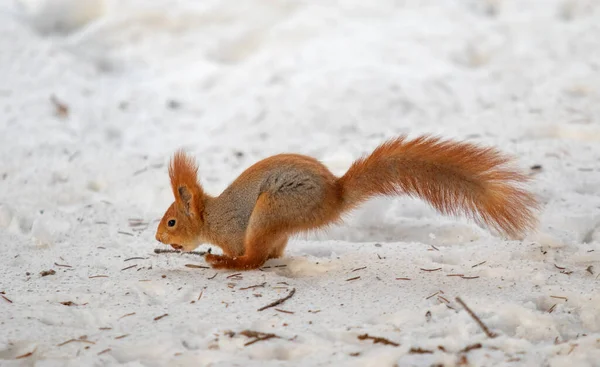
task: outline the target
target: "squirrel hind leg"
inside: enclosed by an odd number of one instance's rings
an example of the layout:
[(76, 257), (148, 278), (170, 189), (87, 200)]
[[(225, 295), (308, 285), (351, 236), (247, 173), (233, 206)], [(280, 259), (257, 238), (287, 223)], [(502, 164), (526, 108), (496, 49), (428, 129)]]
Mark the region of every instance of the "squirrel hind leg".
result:
[(228, 256), (206, 255), (205, 258), (215, 269), (248, 270), (255, 269), (261, 267), (268, 259), (282, 256), (287, 242), (287, 237), (285, 220), (274, 211), (274, 199), (271, 195), (264, 193), (258, 199), (251, 215), (246, 232), (244, 243), (244, 253), (240, 256)]
[(270, 259), (274, 259), (283, 257), (288, 240), (287, 236), (286, 236), (282, 238), (274, 245), (272, 250), (268, 258)]

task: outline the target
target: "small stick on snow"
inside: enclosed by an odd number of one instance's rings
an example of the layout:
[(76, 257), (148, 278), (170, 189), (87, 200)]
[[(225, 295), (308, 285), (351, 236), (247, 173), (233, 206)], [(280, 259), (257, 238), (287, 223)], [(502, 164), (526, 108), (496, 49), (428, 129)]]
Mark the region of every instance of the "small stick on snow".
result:
[(352, 270), (351, 272), (353, 272), (365, 269), (368, 267), (364, 266), (363, 267), (357, 268)]
[(400, 344), (391, 341), (387, 339), (382, 337), (378, 337), (370, 336), (367, 334), (362, 334), (364, 335), (359, 335), (357, 338), (360, 340), (366, 340), (368, 339), (373, 340), (373, 344), (381, 343), (382, 344), (386, 345), (399, 346)]
[(351, 281), (360, 279), (360, 276), (358, 276), (356, 277), (351, 278), (345, 280), (347, 281)]
[(260, 341), (264, 341), (273, 338), (280, 338), (280, 337), (274, 334), (270, 333), (265, 333), (248, 330), (243, 331), (239, 333), (247, 337), (251, 337), (255, 338), (255, 339), (244, 344), (244, 346), (248, 346)]
[(167, 314), (163, 314), (163, 315), (155, 317), (154, 320), (155, 321), (157, 321), (169, 315)]
[(30, 352), (26, 353), (22, 355), (20, 355), (14, 358), (17, 359), (23, 359), (29, 357), (33, 355), (37, 349), (37, 346), (35, 349)]
[(118, 231), (117, 233), (124, 235), (130, 236), (134, 236), (134, 234), (128, 232), (122, 231)]
[(144, 260), (148, 258), (140, 257), (130, 257), (132, 258), (128, 258), (123, 261), (126, 262), (132, 260)]
[(91, 344), (95, 344), (94, 342), (84, 339), (71, 339), (57, 345), (58, 346), (60, 347), (73, 342), (78, 342)]
[(477, 343), (475, 344), (469, 345), (460, 351), (462, 353), (466, 353), (470, 351), (475, 349), (479, 349), (482, 348), (482, 344), (481, 343)]
[(548, 313), (552, 313), (557, 305), (558, 304), (554, 304), (553, 307), (552, 305), (548, 311)]
[(1, 295), (0, 295), (3, 299), (10, 303), (13, 303), (13, 301), (6, 297), (7, 296)]
[(426, 296), (426, 300), (427, 300), (435, 296), (441, 292), (442, 291), (439, 291), (435, 293), (427, 297)]
[(555, 264), (554, 265), (555, 267), (560, 270), (564, 270), (567, 268), (565, 267), (561, 267)]
[(473, 265), (472, 268), (474, 268), (481, 265), (485, 264), (487, 261), (483, 261), (483, 262)]
[(262, 287), (266, 287), (264, 286), (268, 283), (265, 282), (264, 283), (251, 286), (242, 288), (239, 288), (239, 290), (244, 290), (257, 288)]
[(210, 267), (198, 265), (192, 264), (185, 264), (185, 267), (191, 268), (202, 269), (209, 269)]
[(489, 329), (473, 311), (464, 303), (460, 297), (456, 297), (455, 299), (467, 312), (476, 322), (484, 332), (489, 338), (494, 338), (498, 335), (489, 330)]
[(208, 253), (210, 253), (210, 251), (207, 252), (203, 251), (196, 251), (184, 252), (179, 250), (165, 249), (154, 249), (154, 253), (157, 254), (173, 253), (186, 254), (202, 256), (204, 256)]
[(218, 272), (216, 273), (211, 277), (206, 279), (211, 280), (215, 278), (216, 278), (216, 277), (218, 274)]
[(442, 300), (447, 304), (451, 303), (450, 302), (449, 300), (442, 296), (438, 295), (437, 298)]
[(118, 340), (116, 339), (122, 339), (130, 335), (131, 334), (123, 334), (125, 335), (121, 335), (114, 338), (114, 339)]
[(201, 298), (203, 294), (203, 291), (201, 291), (197, 299), (198, 302)]
[(131, 316), (136, 314), (135, 312), (131, 312), (133, 313), (126, 314), (120, 317), (119, 320), (126, 317)]
[(275, 308), (276, 311), (289, 314), (294, 314), (295, 312), (285, 310), (277, 308)]
[(95, 276), (91, 276), (87, 277), (90, 279), (95, 278), (108, 278), (108, 275), (93, 275)]
[(101, 355), (110, 351), (111, 351), (111, 348), (108, 348), (98, 353), (97, 355)]
[(450, 277), (464, 277), (464, 274), (448, 274), (445, 276)]
[(397, 278), (394, 279), (398, 280), (407, 280), (407, 281), (411, 280), (411, 278), (401, 277)]
[(549, 297), (557, 299), (562, 299), (566, 301), (568, 301), (568, 298), (563, 296), (552, 296), (552, 295)]
[(476, 279), (480, 277), (478, 276), (463, 276), (460, 278), (465, 279)]
[(262, 311), (269, 308), (277, 306), (283, 303), (292, 297), (295, 293), (296, 289), (294, 288), (293, 288), (286, 297), (284, 297), (273, 302), (272, 303), (262, 307), (257, 310), (258, 311)]
[(443, 268), (439, 267), (441, 268), (430, 269), (420, 268), (420, 270), (428, 272), (433, 272), (441, 270)]
[(133, 264), (135, 265), (132, 265), (128, 267), (121, 269), (121, 271), (127, 270), (133, 268), (137, 267), (137, 264)]
[(72, 268), (72, 266), (63, 264), (59, 264), (55, 262), (54, 265), (60, 267)]
[(234, 273), (236, 274), (232, 274), (226, 277), (228, 279), (235, 277), (237, 277), (241, 276), (242, 273)]
[(435, 353), (431, 350), (428, 350), (418, 347), (416, 348), (412, 348), (409, 350), (409, 354), (431, 354)]

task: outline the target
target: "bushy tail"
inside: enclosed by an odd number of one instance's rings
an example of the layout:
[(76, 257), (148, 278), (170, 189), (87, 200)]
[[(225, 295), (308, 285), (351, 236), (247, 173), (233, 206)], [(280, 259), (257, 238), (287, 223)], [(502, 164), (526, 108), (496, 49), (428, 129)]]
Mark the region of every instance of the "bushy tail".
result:
[(447, 215), (463, 215), (513, 237), (519, 236), (536, 225), (536, 211), (538, 204), (533, 195), (522, 187), (529, 177), (508, 166), (510, 158), (495, 149), (480, 147), (470, 143), (446, 141), (434, 137), (424, 136), (409, 141), (403, 136), (385, 142), (367, 157), (357, 160), (339, 180), (343, 193), (344, 210), (350, 210), (373, 196), (405, 194), (425, 200), (441, 213)]

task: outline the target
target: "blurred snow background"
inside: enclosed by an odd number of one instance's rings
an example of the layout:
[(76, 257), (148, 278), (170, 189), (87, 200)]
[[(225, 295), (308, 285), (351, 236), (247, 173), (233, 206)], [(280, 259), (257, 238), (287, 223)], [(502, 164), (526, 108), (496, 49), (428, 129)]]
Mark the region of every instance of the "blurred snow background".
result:
[[(593, 0), (443, 0), (320, 1), (64, 0), (3, 0), (0, 4), (0, 239), (0, 323), (0, 366), (125, 365), (129, 366), (266, 365), (422, 366), (497, 365), (599, 366), (600, 342), (600, 3)], [(205, 265), (200, 258), (153, 254), (155, 223), (172, 200), (165, 166), (174, 150), (182, 146), (198, 158), (202, 183), (215, 195), (255, 160), (280, 152), (298, 152), (318, 157), (340, 175), (353, 161), (385, 139), (401, 133), (430, 133), (497, 146), (517, 156), (521, 166), (535, 176), (534, 190), (544, 204), (539, 231), (523, 241), (506, 241), (462, 219), (441, 217), (420, 201), (403, 198), (375, 200), (356, 212), (344, 226), (300, 237), (289, 244), (286, 258), (268, 263), (271, 268), (227, 278), (229, 273), (189, 268), (184, 264)], [(453, 298), (460, 295), (499, 337), (488, 339)], [(247, 329), (276, 334), (280, 337), (244, 346), (251, 339), (239, 334)], [(278, 310), (255, 311), (293, 289), (297, 293)], [(365, 333), (394, 340), (398, 347), (358, 340)], [(43, 277), (38, 273), (52, 268), (57, 274)], [(265, 287), (240, 289), (265, 282)]]

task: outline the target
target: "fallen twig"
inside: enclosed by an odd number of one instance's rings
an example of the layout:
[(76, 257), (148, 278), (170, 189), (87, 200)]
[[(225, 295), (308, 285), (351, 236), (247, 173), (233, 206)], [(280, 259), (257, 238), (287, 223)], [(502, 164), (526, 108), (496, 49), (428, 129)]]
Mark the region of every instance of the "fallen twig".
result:
[(345, 280), (347, 281), (351, 281), (360, 279), (360, 276), (358, 276), (356, 277), (351, 278)]
[(416, 348), (410, 348), (409, 353), (412, 354), (431, 354), (435, 353), (431, 350), (428, 350), (418, 347)]
[(236, 277), (240, 277), (242, 273), (234, 273), (236, 274), (232, 274), (226, 277), (228, 279)]
[(212, 251), (208, 250), (210, 251), (195, 251), (185, 252), (180, 250), (166, 249), (154, 249), (154, 253), (158, 254), (173, 253), (185, 254), (203, 256)]
[(401, 277), (397, 278), (394, 279), (398, 280), (407, 280), (407, 281), (411, 280), (411, 278)]
[(0, 295), (3, 299), (10, 303), (13, 303), (13, 301), (6, 297), (7, 296), (1, 295)]
[(144, 260), (148, 258), (140, 257), (130, 257), (132, 258), (128, 258), (123, 261), (126, 262), (132, 260)]
[(352, 270), (351, 272), (353, 272), (365, 269), (368, 267), (364, 266), (363, 267), (357, 268)]
[(56, 273), (56, 271), (52, 269), (48, 270), (47, 270), (40, 272), (40, 275), (43, 277), (51, 275), (55, 275)]
[(479, 276), (461, 276), (462, 279), (475, 279), (479, 278)]
[(134, 234), (128, 232), (122, 231), (118, 231), (117, 233), (124, 235), (130, 236), (134, 236)]
[(54, 265), (59, 267), (72, 268), (72, 266), (64, 264), (59, 264), (55, 262)]
[(433, 272), (441, 270), (443, 268), (439, 267), (441, 268), (430, 269), (420, 268), (420, 270), (428, 272)]
[(154, 320), (155, 321), (157, 321), (169, 315), (167, 314), (163, 314), (163, 315), (155, 317)]
[(493, 338), (494, 338), (498, 335), (489, 330), (489, 329), (473, 311), (464, 303), (460, 297), (456, 297), (455, 299), (467, 312), (476, 322), (488, 337)]
[(477, 343), (475, 344), (469, 345), (460, 351), (462, 353), (466, 353), (470, 351), (475, 349), (479, 349), (482, 348), (482, 344), (481, 343)]
[(110, 351), (111, 351), (111, 348), (108, 348), (98, 353), (97, 355), (101, 355)]
[(217, 278), (215, 277), (219, 274), (218, 273), (217, 271), (212, 277), (206, 279), (211, 280), (215, 278)]
[(185, 264), (184, 266), (189, 268), (204, 269), (208, 269), (211, 267), (206, 266), (191, 264)]
[(294, 314), (294, 312), (281, 309), (277, 308), (275, 308), (276, 311), (289, 314)]
[(122, 271), (137, 267), (137, 264), (133, 264), (135, 265), (132, 265), (122, 269), (120, 270)]
[(95, 276), (91, 276), (87, 277), (90, 279), (95, 278), (108, 278), (108, 275), (93, 275)]
[(91, 344), (95, 344), (95, 343), (86, 339), (71, 339), (57, 345), (58, 346), (60, 347), (73, 342), (78, 342)]
[(133, 313), (126, 314), (120, 317), (119, 320), (126, 317), (131, 316), (136, 314), (136, 312), (131, 312)]
[(427, 300), (435, 296), (440, 293), (444, 293), (441, 291), (437, 291), (439, 292), (434, 292), (436, 293), (429, 295), (431, 296), (426, 297), (426, 301)]
[(264, 341), (273, 338), (280, 338), (280, 337), (274, 334), (270, 333), (265, 333), (249, 330), (245, 330), (239, 333), (242, 335), (251, 338), (255, 338), (255, 339), (244, 344), (244, 346), (248, 346), (260, 341)]
[(474, 268), (481, 265), (485, 264), (487, 261), (482, 261), (484, 262), (481, 262), (472, 266), (472, 268)]
[(292, 297), (295, 293), (296, 289), (294, 288), (293, 288), (286, 297), (284, 297), (273, 302), (272, 303), (262, 307), (257, 310), (258, 311), (262, 311), (269, 308), (280, 305)]
[(451, 303), (450, 302), (448, 299), (440, 295), (438, 295), (437, 298), (442, 300), (447, 304)]
[(18, 356), (14, 358), (17, 359), (23, 359), (29, 357), (33, 355), (37, 349), (37, 347), (32, 350), (33, 351)]
[(130, 335), (131, 334), (123, 334), (125, 335), (121, 335), (114, 338), (115, 340), (120, 339), (122, 339)]
[(260, 284), (259, 284), (246, 287), (242, 288), (239, 288), (239, 290), (244, 290), (257, 288), (262, 287), (266, 287), (264, 286), (268, 283), (265, 282)]
[(382, 344), (386, 345), (399, 346), (400, 344), (394, 342), (382, 337), (377, 337), (371, 336), (367, 334), (362, 334), (364, 335), (359, 335), (357, 338), (360, 340), (365, 340), (370, 339), (368, 340), (373, 340), (373, 344), (381, 343)]
[(549, 296), (552, 298), (566, 300), (564, 301), (568, 301), (568, 298), (563, 296), (551, 296), (553, 295)]

